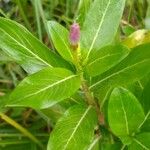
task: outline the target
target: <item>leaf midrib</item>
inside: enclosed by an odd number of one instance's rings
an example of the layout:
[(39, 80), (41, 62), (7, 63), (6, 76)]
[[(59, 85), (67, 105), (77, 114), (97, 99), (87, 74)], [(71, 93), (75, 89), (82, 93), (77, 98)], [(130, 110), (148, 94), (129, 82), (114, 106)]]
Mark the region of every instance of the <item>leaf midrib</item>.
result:
[(0, 30), (4, 32), (4, 34), (7, 34), (7, 36), (16, 42), (19, 46), (24, 48), (25, 49), (36, 58), (45, 64), (52, 68), (52, 66), (44, 60), (39, 57), (39, 56), (35, 54), (23, 45), (21, 44), (11, 36), (6, 32), (4, 31), (6, 30), (1, 29)]
[(28, 98), (34, 95), (36, 95), (44, 91), (57, 85), (61, 83), (65, 82), (65, 81), (75, 77), (77, 77), (77, 75), (72, 75), (70, 76), (69, 76), (52, 84), (51, 84), (48, 86), (42, 89), (37, 91), (37, 92), (30, 94), (18, 100), (20, 100), (26, 98)]
[(107, 54), (102, 57), (100, 57), (89, 63), (88, 66), (94, 65), (93, 64), (98, 62), (109, 57), (121, 54), (122, 53), (116, 53), (114, 54)]
[(148, 150), (150, 149), (141, 143), (141, 142), (134, 138), (133, 140), (139, 145), (146, 150)]
[(120, 96), (121, 106), (123, 111), (125, 122), (125, 124), (127, 135), (129, 135), (129, 126), (128, 121), (127, 114), (125, 110), (124, 103), (123, 103), (121, 95)]
[(100, 22), (97, 30), (95, 36), (89, 49), (88, 52), (86, 59), (87, 60), (91, 52), (91, 50), (92, 50), (97, 38), (102, 26), (106, 15), (110, 4), (111, 4), (111, 0), (109, 0), (105, 10), (103, 14)]
[(92, 107), (90, 105), (85, 111), (81, 117), (79, 121), (74, 129), (72, 133), (67, 141), (66, 145), (64, 146), (63, 150), (66, 150), (67, 147), (73, 137), (77, 130), (80, 125), (85, 117)]
[(150, 59), (146, 59), (144, 60), (134, 64), (122, 69), (122, 70), (119, 71), (114, 73), (103, 79), (95, 83), (88, 88), (92, 89), (93, 88), (104, 81), (114, 76), (127, 70), (133, 67), (138, 66), (138, 65), (146, 62), (146, 61), (150, 61)]

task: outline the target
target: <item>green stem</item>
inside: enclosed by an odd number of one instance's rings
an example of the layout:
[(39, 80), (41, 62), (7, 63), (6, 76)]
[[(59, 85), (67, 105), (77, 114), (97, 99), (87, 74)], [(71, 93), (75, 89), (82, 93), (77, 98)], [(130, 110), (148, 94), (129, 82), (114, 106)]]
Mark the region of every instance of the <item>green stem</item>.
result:
[(86, 81), (84, 78), (83, 70), (82, 66), (80, 62), (80, 49), (77, 47), (73, 47), (73, 51), (74, 63), (76, 67), (78, 74), (80, 74), (80, 75), (82, 90), (85, 96), (85, 100), (88, 105), (92, 105), (96, 110), (98, 115), (98, 119), (100, 124), (104, 124), (104, 121), (102, 113), (101, 114), (99, 106), (98, 104), (95, 100), (93, 95), (92, 94)]
[(9, 124), (16, 128), (17, 129), (30, 139), (34, 142), (40, 147), (43, 149), (44, 149), (44, 147), (42, 143), (34, 136), (27, 130), (15, 121), (13, 120), (9, 117), (3, 113), (0, 112), (0, 117)]

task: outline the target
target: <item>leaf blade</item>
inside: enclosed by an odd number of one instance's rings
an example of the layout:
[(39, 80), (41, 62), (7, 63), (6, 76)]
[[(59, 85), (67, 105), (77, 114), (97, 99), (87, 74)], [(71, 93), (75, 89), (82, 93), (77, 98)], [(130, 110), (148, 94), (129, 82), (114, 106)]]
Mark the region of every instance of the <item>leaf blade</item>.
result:
[[(96, 125), (97, 119), (95, 112), (90, 105), (88, 108), (81, 105), (79, 106), (80, 105), (76, 106), (75, 106), (69, 109), (64, 115), (58, 122), (52, 134), (51, 134), (48, 146), (48, 150), (53, 150), (53, 149), (57, 150), (61, 149), (63, 150), (67, 150), (71, 148), (72, 150), (76, 150), (77, 148), (81, 149), (85, 149), (88, 145), (94, 136), (94, 133), (93, 133), (95, 125)], [(58, 134), (61, 142), (58, 143)], [(84, 134), (83, 132), (86, 128), (86, 132)], [(65, 128), (67, 122), (68, 126)], [(92, 122), (89, 123), (89, 120)], [(93, 119), (91, 120), (91, 116)], [(60, 134), (61, 131), (61, 136)], [(86, 133), (86, 137), (85, 135)]]
[[(122, 86), (127, 85), (139, 80), (140, 79), (150, 72), (149, 68), (148, 70), (150, 63), (150, 57), (149, 44), (145, 44), (145, 45), (138, 46), (131, 50), (130, 54), (122, 61), (117, 65), (108, 71), (97, 77), (93, 78), (92, 84), (91, 84), (90, 88), (95, 94), (96, 95), (102, 99), (104, 98), (108, 90), (117, 86)], [(98, 91), (101, 91), (102, 94), (98, 94), (101, 93)], [(144, 71), (144, 75), (143, 73)]]
[(53, 42), (56, 49), (63, 58), (67, 60), (72, 62), (73, 61), (73, 57), (71, 51), (69, 41), (69, 34), (68, 30), (63, 27), (63, 26), (58, 23), (54, 21), (49, 21), (48, 24), (50, 34)]
[(90, 76), (96, 76), (103, 73), (113, 67), (120, 62), (128, 55), (129, 51), (128, 49), (120, 45), (115, 45), (117, 46), (107, 46), (95, 52), (94, 53), (94, 54), (90, 56), (89, 60), (86, 67), (87, 68), (87, 72), (88, 72)]
[(139, 127), (139, 126), (143, 121), (145, 116), (142, 107), (134, 95), (127, 90), (123, 88), (115, 88), (111, 94), (108, 106), (108, 116), (109, 124), (111, 128), (114, 133), (115, 134), (120, 137), (123, 137), (131, 135), (137, 131)]
[(69, 97), (74, 94), (74, 93), (80, 86), (80, 79), (78, 75), (75, 75), (71, 72), (65, 69), (59, 68), (50, 68), (48, 67), (24, 79), (17, 87), (11, 95), (10, 97), (10, 101), (8, 105), (9, 106), (27, 106), (40, 109), (46, 108), (52, 106), (57, 103)]
[(60, 57), (51, 51), (43, 44), (29, 32), (26, 28), (14, 21), (4, 18), (0, 18), (0, 30), (1, 32), (0, 37), (0, 41), (1, 43), (0, 48), (8, 55), (12, 58), (18, 63), (22, 65), (22, 66), (27, 72), (32, 73), (33, 73), (42, 69), (48, 66), (51, 67), (63, 67), (68, 66), (66, 62)]
[[(120, 21), (125, 3), (125, 1), (124, 0), (120, 0), (116, 2), (115, 0), (102, 0), (104, 1), (99, 0), (95, 0), (92, 5), (86, 17), (81, 33), (81, 48), (83, 55), (84, 58), (85, 56), (87, 60), (90, 54), (93, 49), (99, 49), (111, 43), (113, 39), (119, 25), (119, 21)], [(109, 22), (111, 19), (111, 25)], [(112, 21), (112, 17), (114, 18)], [(107, 31), (109, 28), (109, 32)], [(93, 24), (94, 22), (94, 26)]]

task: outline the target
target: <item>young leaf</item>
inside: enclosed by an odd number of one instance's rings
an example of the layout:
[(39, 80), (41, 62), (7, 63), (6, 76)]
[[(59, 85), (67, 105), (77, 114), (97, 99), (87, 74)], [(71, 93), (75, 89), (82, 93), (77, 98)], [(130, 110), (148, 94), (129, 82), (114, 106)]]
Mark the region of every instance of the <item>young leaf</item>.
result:
[(81, 150), (85, 149), (90, 145), (91, 141), (94, 137), (94, 129), (97, 123), (97, 117), (95, 112), (91, 106), (87, 107), (85, 107), (81, 105), (77, 105), (75, 106), (70, 108), (58, 122), (55, 127), (52, 133), (51, 133), (49, 141), (47, 150), (77, 150), (77, 149)]
[(69, 97), (74, 94), (76, 90), (80, 87), (80, 79), (78, 75), (75, 75), (71, 72), (65, 69), (59, 68), (50, 68), (48, 67), (24, 79), (17, 87), (11, 95), (10, 97), (9, 106), (27, 106), (40, 109), (47, 108)]
[[(130, 54), (121, 62), (110, 70), (106, 72), (101, 75), (94, 78), (93, 81), (92, 85), (90, 87), (91, 90), (95, 92), (95, 94), (99, 96), (101, 99), (102, 100), (105, 94), (111, 88), (122, 85), (127, 85), (136, 81), (137, 81), (148, 74), (150, 71), (149, 67), (150, 65), (150, 49), (149, 51), (150, 44), (146, 44), (133, 48), (135, 49), (132, 49)], [(103, 90), (104, 92), (104, 93), (102, 92)]]
[(83, 57), (84, 57), (88, 58), (93, 49), (99, 49), (111, 43), (117, 31), (119, 24), (123, 11), (125, 3), (125, 0), (95, 0), (92, 5), (85, 19), (85, 22), (84, 22), (81, 34), (81, 49), (83, 53)]
[(58, 23), (54, 21), (49, 21), (48, 24), (49, 31), (53, 42), (56, 49), (61, 56), (65, 59), (72, 62), (73, 61), (73, 57), (71, 51), (69, 41), (69, 33), (67, 29)]
[(15, 22), (5, 18), (0, 18), (0, 48), (6, 53), (19, 63), (21, 65), (22, 65), (25, 70), (30, 73), (33, 73), (47, 66), (52, 67), (62, 67), (66, 66), (66, 62), (60, 57), (55, 54), (51, 51), (43, 44), (37, 39), (25, 28), (21, 25)]
[(127, 90), (123, 88), (115, 88), (111, 94), (108, 106), (108, 119), (110, 127), (114, 134), (120, 137), (131, 135), (138, 130), (139, 125), (143, 122), (144, 118), (144, 112), (141, 105), (140, 104), (134, 95)]
[(146, 133), (142, 133), (138, 135), (133, 139), (133, 142), (130, 146), (129, 144), (128, 150), (150, 150), (150, 133), (146, 132), (148, 133), (144, 132)]
[(120, 45), (116, 45), (118, 46), (106, 46), (106, 47), (101, 49), (94, 52), (93, 55), (90, 56), (88, 63), (86, 69), (87, 67), (87, 71), (90, 76), (95, 76), (103, 73), (111, 68), (117, 64), (122, 60), (128, 55), (129, 51), (128, 49)]

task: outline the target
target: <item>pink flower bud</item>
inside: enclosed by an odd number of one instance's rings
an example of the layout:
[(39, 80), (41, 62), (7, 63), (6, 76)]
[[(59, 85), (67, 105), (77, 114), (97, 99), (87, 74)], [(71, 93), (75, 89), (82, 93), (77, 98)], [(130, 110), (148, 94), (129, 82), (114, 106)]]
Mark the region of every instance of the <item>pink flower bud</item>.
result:
[(80, 27), (78, 23), (73, 23), (70, 28), (70, 37), (69, 35), (70, 41), (72, 46), (77, 46), (79, 42), (80, 38)]

